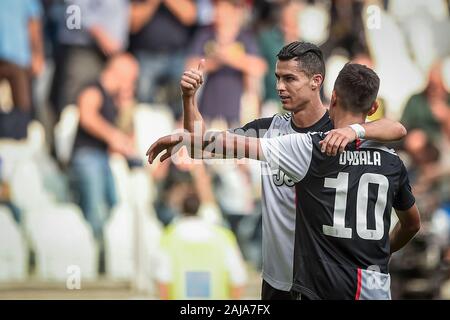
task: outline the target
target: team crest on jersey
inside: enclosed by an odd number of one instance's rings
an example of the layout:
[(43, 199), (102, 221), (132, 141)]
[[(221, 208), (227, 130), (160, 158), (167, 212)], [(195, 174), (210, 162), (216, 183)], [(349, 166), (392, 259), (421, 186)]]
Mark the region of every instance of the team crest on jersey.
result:
[(272, 176), (273, 183), (277, 186), (280, 187), (284, 185), (285, 185), (289, 187), (293, 187), (295, 184), (293, 180), (282, 171), (281, 170), (277, 170)]

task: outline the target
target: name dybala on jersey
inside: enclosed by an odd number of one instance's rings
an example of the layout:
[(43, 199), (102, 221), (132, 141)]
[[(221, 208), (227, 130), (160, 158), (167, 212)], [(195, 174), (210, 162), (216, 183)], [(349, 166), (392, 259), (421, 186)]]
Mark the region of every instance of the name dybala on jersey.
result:
[(390, 255), (389, 235), (392, 207), (399, 210), (406, 210), (412, 207), (415, 202), (404, 165), (394, 151), (378, 143), (367, 141), (351, 145), (340, 155), (329, 157), (322, 153), (319, 142), (324, 138), (325, 133), (308, 133), (287, 135), (271, 139), (261, 139), (261, 145), (265, 159), (272, 169), (280, 169), (295, 182), (297, 219), (296, 224), (294, 258), (294, 277), (293, 290), (311, 299), (390, 299), (390, 277), (388, 267)]
[[(262, 278), (277, 290), (288, 291), (292, 288), (293, 278), (294, 245), (295, 233), (295, 222), (296, 218), (294, 181), (279, 169), (272, 170), (264, 161), (261, 165), (262, 181), (262, 223), (263, 227), (262, 238)], [(317, 131), (328, 131), (332, 129), (332, 123), (327, 112), (320, 120), (311, 127), (303, 128), (296, 127), (292, 120), (291, 114), (277, 115), (271, 118), (257, 119), (240, 128), (230, 130), (231, 133), (260, 138), (271, 138), (294, 133), (305, 133)]]

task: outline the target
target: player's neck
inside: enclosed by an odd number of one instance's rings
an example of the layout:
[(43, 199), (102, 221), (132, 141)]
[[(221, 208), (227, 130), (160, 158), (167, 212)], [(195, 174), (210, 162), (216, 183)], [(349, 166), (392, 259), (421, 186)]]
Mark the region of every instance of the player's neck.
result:
[(296, 127), (303, 128), (307, 128), (312, 126), (316, 123), (323, 117), (326, 112), (326, 108), (323, 105), (319, 96), (309, 103), (309, 105), (302, 109), (293, 113), (292, 121)]
[(365, 117), (362, 115), (357, 115), (347, 112), (343, 112), (340, 114), (338, 114), (333, 117), (333, 123), (335, 128), (341, 128), (346, 127), (353, 124), (361, 124), (365, 122)]

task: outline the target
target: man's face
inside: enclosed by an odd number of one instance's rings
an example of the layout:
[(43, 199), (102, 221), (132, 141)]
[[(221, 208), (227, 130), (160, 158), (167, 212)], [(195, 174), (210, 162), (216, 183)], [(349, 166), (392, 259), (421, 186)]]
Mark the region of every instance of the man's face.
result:
[(296, 60), (292, 59), (291, 60), (283, 61), (278, 60), (276, 66), (275, 75), (277, 79), (277, 91), (284, 110), (294, 112), (302, 110), (306, 104), (310, 101), (314, 93), (310, 85), (310, 80), (304, 72), (300, 71), (299, 64)]
[(117, 71), (116, 75), (117, 79), (120, 79), (118, 89), (118, 94), (120, 97), (121, 101), (132, 101), (134, 97), (135, 89), (138, 76), (139, 72), (137, 65), (133, 64), (129, 64), (126, 66), (124, 66)]

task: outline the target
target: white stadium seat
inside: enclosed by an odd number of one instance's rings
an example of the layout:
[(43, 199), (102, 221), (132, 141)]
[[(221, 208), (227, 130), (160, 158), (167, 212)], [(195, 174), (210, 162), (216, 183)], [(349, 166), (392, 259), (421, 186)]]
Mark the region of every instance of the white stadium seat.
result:
[(18, 206), (21, 209), (26, 211), (35, 208), (42, 208), (53, 202), (51, 195), (46, 191), (38, 165), (29, 159), (20, 161), (16, 166), (9, 181), (10, 185), (12, 202)]
[(348, 58), (342, 55), (331, 55), (326, 62), (326, 76), (324, 82), (324, 93), (327, 98), (331, 100), (331, 96), (334, 86), (335, 82), (339, 73), (347, 62), (349, 61)]
[(28, 251), (20, 229), (12, 217), (12, 214), (8, 208), (0, 205), (0, 282), (8, 282), (21, 281), (26, 279), (28, 271)]
[(162, 136), (171, 134), (174, 129), (174, 119), (168, 107), (155, 105), (149, 105), (141, 104), (135, 108), (133, 120), (136, 140), (137, 150), (144, 160), (146, 159), (145, 154), (150, 145)]
[(153, 290), (152, 283), (152, 277), (155, 260), (154, 255), (156, 252), (162, 230), (160, 223), (154, 218), (155, 214), (152, 207), (149, 211), (135, 210), (134, 212), (128, 204), (123, 203), (113, 209), (112, 215), (105, 228), (105, 251), (106, 271), (109, 278), (116, 280), (131, 280), (135, 288), (141, 291), (151, 292)]
[(71, 266), (76, 266), (81, 272), (82, 280), (94, 280), (97, 276), (98, 256), (98, 252), (91, 229), (83, 218), (80, 209), (74, 205), (64, 204), (41, 209), (42, 212), (34, 214), (33, 224), (31, 226), (31, 242), (36, 254), (36, 273), (39, 278), (43, 280), (66, 281)]
[(57, 158), (63, 163), (67, 163), (70, 159), (75, 139), (79, 121), (79, 111), (76, 105), (69, 105), (62, 110), (60, 121), (56, 125), (54, 129), (55, 149)]
[[(372, 57), (375, 64), (375, 68), (381, 80), (379, 96), (385, 99), (387, 117), (397, 120), (401, 117), (405, 105), (411, 95), (421, 90), (425, 85), (425, 75), (411, 59), (405, 38), (396, 21), (384, 11), (379, 8), (379, 28), (369, 23), (364, 23), (367, 42)], [(363, 14), (364, 19), (368, 19), (367, 15)]]
[(134, 271), (134, 257), (135, 255), (133, 243), (133, 230), (134, 216), (130, 207), (127, 204), (123, 203), (112, 209), (111, 216), (104, 229), (105, 251), (105, 257), (106, 273), (111, 279), (118, 280), (130, 280)]

